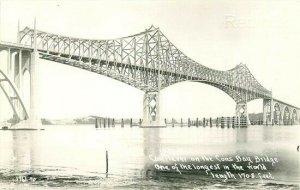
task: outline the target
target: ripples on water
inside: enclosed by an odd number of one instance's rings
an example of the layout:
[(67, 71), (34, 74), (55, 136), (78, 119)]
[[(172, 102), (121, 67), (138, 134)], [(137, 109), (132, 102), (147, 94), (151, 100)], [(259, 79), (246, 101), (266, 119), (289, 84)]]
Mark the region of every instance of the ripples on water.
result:
[[(299, 152), (295, 149), (299, 143), (299, 126), (277, 126), (271, 127), (253, 126), (238, 129), (226, 128), (181, 127), (157, 129), (141, 129), (137, 127), (96, 129), (91, 125), (55, 126), (48, 125), (44, 131), (0, 131), (0, 188), (5, 189), (98, 189), (222, 189), (299, 189), (300, 167)], [(218, 154), (230, 156), (237, 155), (267, 155), (277, 157), (280, 161), (273, 171), (276, 178), (270, 181), (248, 180), (230, 180), (226, 182), (219, 180), (214, 180), (209, 176), (195, 172), (187, 172), (182, 175), (170, 172), (158, 172), (153, 169), (153, 163), (149, 161), (149, 154), (159, 156), (165, 155), (178, 156), (197, 156)], [(109, 175), (105, 174), (106, 167), (105, 154), (107, 149), (109, 154)], [(150, 169), (150, 174), (146, 173)]]

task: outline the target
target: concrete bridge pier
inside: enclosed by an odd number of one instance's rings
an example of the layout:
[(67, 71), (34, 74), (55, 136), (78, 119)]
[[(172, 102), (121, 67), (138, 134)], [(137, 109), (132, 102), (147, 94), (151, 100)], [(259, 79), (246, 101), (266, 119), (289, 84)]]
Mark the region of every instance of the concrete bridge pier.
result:
[(143, 100), (143, 121), (141, 125), (141, 127), (166, 127), (166, 124), (161, 120), (160, 113), (160, 102), (159, 97), (160, 99), (160, 93), (157, 91), (153, 91), (155, 92), (147, 91), (149, 92), (145, 92)]
[(236, 117), (240, 118), (245, 117), (247, 118), (247, 125), (250, 125), (250, 121), (248, 116), (247, 107), (247, 102), (240, 102), (236, 104)]
[(266, 125), (272, 125), (273, 122), (274, 124), (274, 113), (273, 111), (274, 103), (273, 99), (263, 99), (263, 124)]

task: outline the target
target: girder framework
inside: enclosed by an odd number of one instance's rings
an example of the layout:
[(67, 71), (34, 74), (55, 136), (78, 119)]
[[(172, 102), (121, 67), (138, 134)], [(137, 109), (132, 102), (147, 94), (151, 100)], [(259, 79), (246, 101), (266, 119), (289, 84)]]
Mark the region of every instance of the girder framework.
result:
[[(179, 82), (186, 81), (196, 81), (208, 84), (216, 87), (225, 92), (237, 102), (245, 102), (260, 98), (271, 98), (272, 94), (259, 83), (244, 64), (240, 64), (228, 71), (221, 71), (212, 69), (198, 63), (187, 56), (168, 40), (166, 36), (157, 28), (152, 26), (143, 32), (133, 35), (116, 39), (104, 40), (97, 40), (74, 38), (41, 31), (37, 31), (37, 48), (40, 53), (41, 58), (83, 68), (110, 77), (128, 84), (146, 92), (153, 91), (157, 91)], [(34, 47), (34, 30), (27, 27), (19, 33), (20, 44)], [(159, 77), (160, 77), (161, 88), (159, 84)]]

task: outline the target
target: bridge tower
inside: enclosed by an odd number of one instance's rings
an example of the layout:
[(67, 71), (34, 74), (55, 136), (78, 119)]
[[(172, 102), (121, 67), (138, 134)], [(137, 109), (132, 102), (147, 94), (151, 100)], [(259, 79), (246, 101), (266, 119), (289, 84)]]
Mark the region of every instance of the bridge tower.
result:
[(160, 113), (160, 92), (158, 91), (153, 92), (149, 91), (150, 92), (145, 92), (143, 100), (143, 118), (142, 127), (164, 127), (167, 125), (161, 120)]
[(160, 116), (160, 100), (161, 80), (161, 72), (160, 65), (158, 66), (157, 83), (157, 91), (146, 91), (144, 95), (143, 102), (143, 120), (141, 128), (142, 127), (166, 127), (166, 123), (163, 122)]
[(240, 119), (241, 119), (245, 118), (246, 120), (246, 124), (249, 125), (250, 123), (249, 117), (248, 114), (247, 106), (247, 102), (240, 102), (236, 104), (236, 117)]
[[(4, 82), (10, 83), (15, 92), (8, 88), (5, 93), (7, 97), (14, 112), (13, 115), (13, 120), (12, 124), (11, 129), (41, 129), (42, 127), (41, 121), (39, 115), (39, 105), (40, 107), (39, 98), (39, 76), (38, 70), (39, 64), (39, 54), (36, 47), (36, 34), (32, 40), (35, 45), (33, 49), (21, 45), (20, 42), (19, 30), (20, 28), (20, 24), (18, 21), (18, 31), (17, 44), (7, 44), (7, 47), (4, 42), (0, 47), (0, 51), (6, 52), (7, 56), (7, 60), (6, 64), (2, 64), (0, 69), (3, 70), (7, 78), (3, 80), (0, 86), (4, 89), (1, 90), (5, 91)], [(27, 72), (30, 76), (30, 81), (28, 86), (25, 86), (24, 81), (24, 77)], [(25, 104), (22, 100), (28, 98), (28, 104)], [(36, 18), (34, 22), (35, 34), (36, 33)], [(25, 93), (29, 92), (29, 94)]]

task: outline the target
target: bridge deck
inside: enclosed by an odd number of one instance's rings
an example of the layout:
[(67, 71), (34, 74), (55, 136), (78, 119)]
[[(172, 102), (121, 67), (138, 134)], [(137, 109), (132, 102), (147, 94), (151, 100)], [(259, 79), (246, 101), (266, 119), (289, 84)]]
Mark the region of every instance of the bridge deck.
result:
[(18, 50), (22, 49), (23, 50), (33, 51), (35, 49), (31, 47), (26, 45), (14, 43), (4, 41), (0, 41), (0, 48), (8, 48)]
[(300, 108), (292, 105), (284, 102), (274, 98), (272, 99), (277, 102), (288, 106), (296, 109), (300, 110)]

